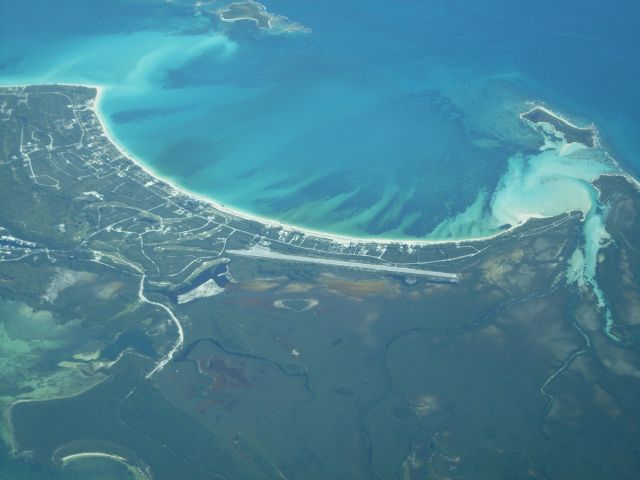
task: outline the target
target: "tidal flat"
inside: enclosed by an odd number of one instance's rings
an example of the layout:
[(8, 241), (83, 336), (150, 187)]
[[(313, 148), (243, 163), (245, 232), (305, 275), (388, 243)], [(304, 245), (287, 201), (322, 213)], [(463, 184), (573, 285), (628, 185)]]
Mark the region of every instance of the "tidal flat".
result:
[[(5, 242), (0, 246), (0, 308), (3, 313), (0, 369), (7, 449), (0, 470), (14, 478), (73, 478), (74, 470), (96, 478), (126, 468), (128, 475), (159, 480), (242, 478), (569, 478), (635, 478), (638, 469), (640, 356), (637, 348), (640, 256), (640, 193), (636, 184), (622, 174), (602, 175), (592, 184), (608, 213), (601, 216), (610, 239), (597, 248), (594, 282), (569, 280), (574, 254), (584, 248), (586, 214), (577, 211), (536, 219), (483, 240), (434, 243), (342, 241), (238, 216), (179, 191), (140, 168), (110, 142), (93, 110), (95, 90), (71, 86), (1, 88), (0, 227)], [(456, 274), (457, 283), (389, 270), (390, 266)], [(68, 462), (90, 452), (123, 459), (109, 464)], [(211, 296), (179, 297), (212, 280), (223, 291)], [(249, 250), (257, 245), (275, 254), (257, 258), (228, 253)], [(366, 263), (368, 268), (344, 268), (343, 262)], [(292, 255), (314, 261), (286, 261)]]

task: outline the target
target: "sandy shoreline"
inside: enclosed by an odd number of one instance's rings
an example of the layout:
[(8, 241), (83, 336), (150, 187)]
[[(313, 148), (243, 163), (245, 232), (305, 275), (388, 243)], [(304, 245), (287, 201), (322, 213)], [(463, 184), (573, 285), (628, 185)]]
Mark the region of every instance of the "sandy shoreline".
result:
[(71, 454), (61, 458), (60, 461), (64, 464), (74, 460), (85, 458), (104, 458), (109, 459), (123, 463), (127, 465), (127, 460), (123, 457), (103, 452), (82, 452), (84, 453)]
[[(97, 90), (92, 109), (106, 138), (110, 141), (117, 151), (155, 180), (166, 184), (178, 194), (187, 196), (209, 205), (225, 214), (256, 222), (271, 228), (321, 239), (343, 246), (352, 246), (360, 244), (395, 245), (414, 247), (433, 245), (455, 245), (490, 240), (511, 232), (525, 225), (529, 220), (543, 218), (534, 216), (529, 217), (521, 223), (500, 231), (492, 235), (466, 238), (441, 240), (423, 239), (402, 239), (375, 237), (364, 237), (334, 234), (289, 224), (224, 205), (211, 198), (179, 186), (171, 179), (162, 175), (155, 171), (142, 160), (124, 147), (115, 137), (104, 120), (104, 116), (100, 108), (101, 101), (105, 92), (109, 88), (99, 85), (64, 83), (54, 83), (52, 84), (30, 84), (0, 85), (0, 87), (10, 87), (17, 88), (43, 86), (55, 86), (78, 87)], [(538, 108), (543, 110), (550, 115), (572, 127), (583, 128), (575, 125), (565, 118), (539, 103), (529, 101), (532, 110)], [(640, 182), (625, 171), (618, 174), (623, 176), (640, 189)], [(592, 128), (595, 132), (597, 138), (597, 128), (593, 125), (587, 128)], [(616, 173), (609, 173), (606, 175), (616, 175)], [(520, 117), (526, 113), (522, 112)], [(572, 213), (568, 211), (564, 214)]]
[(162, 175), (155, 171), (123, 146), (115, 137), (106, 124), (100, 108), (100, 103), (106, 88), (102, 86), (77, 84), (57, 84), (55, 85), (72, 86), (97, 89), (94, 106), (94, 111), (102, 129), (108, 139), (120, 153), (135, 164), (153, 178), (166, 184), (179, 193), (196, 199), (212, 206), (223, 213), (263, 224), (268, 227), (294, 233), (317, 237), (343, 245), (350, 245), (368, 243), (387, 245), (391, 244), (411, 246), (455, 244), (493, 239), (518, 227), (517, 225), (489, 236), (464, 239), (436, 240), (406, 239), (395, 239), (372, 237), (362, 237), (334, 234), (284, 223), (274, 219), (264, 217), (224, 205), (211, 198), (191, 191), (175, 184), (173, 180)]
[(567, 118), (543, 105), (543, 104), (532, 101), (526, 102), (531, 105), (531, 109), (527, 111), (520, 114), (520, 118), (522, 118), (526, 115), (537, 109), (542, 111), (551, 116), (564, 123), (568, 126), (575, 129), (582, 130), (589, 130), (597, 134), (597, 130), (595, 125), (591, 124), (586, 127), (582, 127), (577, 125), (572, 122)]
[(114, 461), (123, 465), (138, 478), (151, 480), (152, 477), (149, 471), (148, 467), (144, 468), (134, 465), (126, 458), (119, 455), (96, 451), (91, 452), (84, 452), (67, 455), (59, 459), (60, 463), (64, 466), (73, 461), (91, 458), (100, 458)]
[(63, 395), (56, 395), (46, 398), (36, 398), (16, 399), (9, 404), (3, 413), (3, 418), (9, 434), (9, 445), (11, 453), (15, 455), (18, 451), (18, 445), (15, 438), (12, 415), (14, 407), (19, 404), (39, 402), (53, 400), (66, 399), (75, 397), (80, 395), (95, 387), (104, 381), (106, 377), (100, 378), (96, 382), (86, 386), (79, 391), (71, 394)]

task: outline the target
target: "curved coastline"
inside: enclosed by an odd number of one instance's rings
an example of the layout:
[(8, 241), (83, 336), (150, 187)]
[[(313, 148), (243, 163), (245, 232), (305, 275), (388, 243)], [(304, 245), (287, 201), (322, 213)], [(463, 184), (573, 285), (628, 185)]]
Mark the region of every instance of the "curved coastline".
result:
[[(91, 84), (55, 82), (51, 84), (47, 83), (34, 83), (8, 84), (3, 86), (18, 87), (55, 85), (94, 89), (96, 93), (93, 104), (93, 111), (105, 136), (122, 155), (155, 179), (166, 184), (173, 190), (207, 204), (223, 213), (259, 223), (269, 228), (279, 229), (284, 232), (293, 232), (320, 238), (344, 246), (368, 243), (387, 245), (396, 245), (414, 247), (420, 246), (456, 244), (477, 242), (490, 240), (512, 232), (523, 226), (530, 220), (551, 217), (531, 215), (525, 218), (521, 223), (515, 224), (489, 235), (441, 239), (411, 238), (389, 238), (373, 236), (357, 236), (328, 232), (286, 223), (273, 218), (266, 217), (234, 207), (222, 204), (213, 198), (190, 190), (184, 186), (178, 185), (175, 180), (161, 174), (143, 160), (128, 150), (117, 138), (110, 128), (105, 114), (101, 109), (101, 104), (108, 86)], [(617, 161), (605, 151), (610, 160), (620, 169), (616, 172), (606, 172), (599, 175), (618, 175), (627, 178), (636, 188), (640, 189), (640, 182), (630, 174), (622, 169)], [(533, 108), (539, 108), (561, 121), (578, 128), (566, 117), (557, 113), (542, 103), (529, 100), (527, 103)], [(593, 129), (597, 143), (601, 145), (598, 129), (596, 125), (592, 124), (587, 128)], [(559, 214), (570, 214), (570, 209)], [(520, 117), (528, 112), (521, 112)]]
[[(172, 189), (208, 204), (224, 213), (260, 223), (268, 227), (280, 229), (287, 232), (296, 232), (306, 235), (322, 238), (343, 245), (350, 245), (362, 243), (369, 243), (412, 246), (457, 244), (471, 242), (490, 240), (511, 232), (523, 226), (531, 219), (548, 218), (543, 216), (529, 216), (524, 221), (490, 235), (461, 238), (453, 238), (440, 240), (420, 238), (389, 238), (373, 236), (355, 236), (328, 232), (286, 223), (273, 218), (261, 216), (235, 207), (231, 207), (222, 204), (215, 199), (190, 190), (177, 184), (174, 180), (159, 173), (141, 159), (131, 152), (118, 140), (106, 121), (106, 116), (101, 109), (100, 105), (107, 87), (99, 85), (75, 84), (58, 84), (61, 85), (76, 86), (95, 89), (97, 93), (95, 98), (94, 111), (103, 131), (111, 143), (126, 157), (154, 178), (169, 185)], [(540, 102), (528, 101), (532, 108), (539, 108), (563, 122), (576, 128), (580, 128), (562, 115), (558, 114)], [(609, 175), (622, 175), (629, 179), (636, 187), (640, 189), (640, 182), (621, 169), (620, 173), (605, 173)], [(591, 124), (588, 128), (592, 129), (598, 146), (600, 142), (599, 133), (595, 124)], [(612, 157), (608, 157), (618, 166), (618, 162)], [(572, 212), (565, 210), (564, 215)]]
[(119, 455), (97, 451), (86, 451), (88, 452), (83, 452), (71, 454), (64, 456), (59, 459), (60, 464), (64, 467), (70, 463), (79, 460), (91, 458), (99, 458), (109, 460), (123, 465), (134, 475), (136, 479), (143, 480), (150, 480), (153, 478), (149, 472), (148, 467), (142, 468), (132, 464), (129, 460)]
[[(19, 451), (17, 443), (15, 439), (12, 416), (14, 407), (19, 404), (41, 402), (45, 401), (66, 399), (79, 396), (97, 386), (101, 384), (106, 378), (105, 376), (75, 392), (63, 395), (55, 395), (43, 398), (18, 398), (11, 402), (3, 412), (3, 418), (7, 427), (9, 436), (9, 445), (11, 449), (11, 453), (15, 455)], [(120, 359), (119, 356), (116, 361)]]
[(266, 217), (251, 213), (237, 208), (224, 205), (214, 199), (192, 191), (182, 186), (177, 185), (174, 180), (159, 173), (134, 154), (126, 149), (116, 138), (105, 119), (106, 117), (100, 108), (101, 101), (107, 87), (97, 85), (56, 83), (56, 85), (73, 86), (95, 89), (97, 93), (95, 98), (94, 111), (103, 131), (111, 143), (126, 157), (151, 176), (165, 183), (175, 190), (210, 205), (224, 213), (260, 223), (272, 228), (277, 228), (290, 232), (298, 232), (302, 234), (318, 237), (340, 244), (348, 245), (360, 243), (369, 243), (407, 245), (415, 246), (424, 245), (436, 245), (489, 240), (513, 230), (523, 225), (515, 225), (489, 236), (457, 239), (435, 240), (414, 238), (400, 239), (377, 237), (362, 237), (331, 233), (285, 223), (276, 219)]

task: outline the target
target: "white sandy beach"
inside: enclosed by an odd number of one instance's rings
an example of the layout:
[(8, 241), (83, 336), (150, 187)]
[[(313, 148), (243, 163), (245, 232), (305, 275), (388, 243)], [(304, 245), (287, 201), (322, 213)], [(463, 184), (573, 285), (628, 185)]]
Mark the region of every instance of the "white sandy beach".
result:
[[(410, 247), (433, 245), (456, 245), (478, 241), (490, 240), (521, 227), (527, 220), (536, 217), (529, 217), (520, 224), (516, 225), (492, 235), (461, 239), (441, 240), (401, 239), (339, 235), (288, 224), (269, 218), (250, 213), (236, 208), (232, 208), (221, 204), (213, 199), (191, 191), (175, 184), (173, 180), (158, 173), (126, 149), (115, 137), (108, 127), (100, 110), (100, 104), (106, 88), (102, 86), (78, 84), (66, 85), (97, 89), (97, 93), (95, 101), (94, 111), (104, 133), (109, 140), (119, 152), (155, 179), (168, 185), (177, 193), (189, 196), (209, 205), (226, 214), (257, 222), (271, 228), (293, 233), (316, 237), (344, 246), (352, 246), (365, 243), (380, 245), (400, 245)], [(560, 116), (560, 120), (565, 121)]]
[[(176, 184), (173, 180), (160, 174), (131, 152), (127, 151), (125, 147), (117, 140), (105, 121), (100, 106), (103, 97), (108, 87), (97, 85), (70, 83), (57, 83), (52, 85), (79, 87), (95, 89), (97, 93), (93, 105), (93, 111), (105, 136), (121, 154), (157, 181), (167, 184), (175, 193), (185, 195), (207, 204), (224, 214), (259, 223), (271, 229), (313, 237), (345, 247), (367, 244), (383, 246), (390, 245), (399, 245), (411, 248), (416, 247), (434, 245), (457, 245), (490, 240), (511, 232), (524, 225), (528, 220), (543, 217), (532, 215), (521, 218), (519, 223), (490, 235), (465, 238), (440, 240), (424, 239), (406, 239), (352, 236), (336, 234), (297, 226), (224, 205), (209, 197), (196, 193)], [(567, 119), (541, 104), (530, 100), (531, 110), (520, 114), (521, 117), (532, 110), (538, 108), (570, 126), (576, 128), (586, 128), (577, 126)], [(620, 173), (636, 185), (640, 185), (638, 181), (627, 173)], [(38, 86), (34, 84), (22, 84), (18, 85), (5, 85), (9, 87), (23, 87)], [(596, 126), (589, 126), (594, 132), (598, 138)]]

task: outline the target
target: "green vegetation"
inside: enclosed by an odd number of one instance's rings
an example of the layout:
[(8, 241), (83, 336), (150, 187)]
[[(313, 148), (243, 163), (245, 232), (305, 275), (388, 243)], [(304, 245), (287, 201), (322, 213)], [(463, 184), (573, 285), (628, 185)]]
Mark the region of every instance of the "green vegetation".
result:
[[(613, 240), (601, 253), (598, 276), (614, 316), (612, 328), (620, 344), (604, 333), (605, 317), (590, 289), (565, 282), (570, 259), (582, 237), (580, 214), (534, 221), (489, 241), (434, 245), (344, 243), (248, 221), (176, 192), (129, 161), (105, 137), (92, 107), (94, 91), (84, 87), (1, 88), (0, 146), (0, 403), (5, 413), (4, 440), (16, 456), (0, 450), (0, 477), (13, 479), (142, 478), (164, 479), (277, 478), (454, 478), (463, 477), (554, 478), (632, 478), (637, 466), (636, 454), (640, 359), (637, 351), (640, 255), (640, 193), (625, 177), (603, 177), (596, 183), (609, 210), (606, 227)], [(259, 243), (281, 254), (433, 269), (460, 274), (460, 283), (440, 283), (394, 274), (228, 254)], [(178, 305), (176, 297), (210, 280), (224, 291)]]

